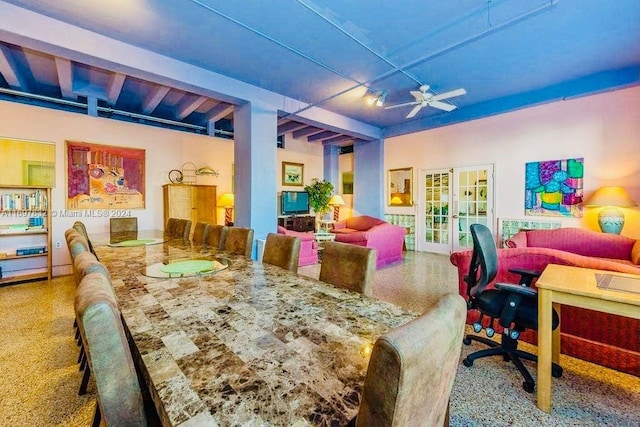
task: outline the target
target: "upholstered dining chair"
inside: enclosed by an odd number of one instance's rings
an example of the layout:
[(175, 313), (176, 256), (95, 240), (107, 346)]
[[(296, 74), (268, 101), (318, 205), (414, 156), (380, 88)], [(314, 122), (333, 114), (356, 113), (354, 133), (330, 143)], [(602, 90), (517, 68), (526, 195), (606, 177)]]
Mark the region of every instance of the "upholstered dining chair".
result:
[(173, 219), (169, 226), (169, 222), (165, 232), (169, 237), (176, 238), (189, 239), (192, 224), (192, 220), (180, 219)]
[(350, 244), (335, 242), (325, 242), (319, 278), (321, 281), (370, 296), (372, 295), (377, 253), (375, 249)]
[(135, 240), (137, 237), (138, 226), (136, 217), (125, 217), (121, 218), (110, 218), (110, 243), (117, 243), (126, 240)]
[(91, 241), (88, 234), (86, 227), (81, 221), (75, 221), (71, 228), (75, 229), (81, 235), (85, 238), (88, 244), (89, 250), (92, 253), (97, 257), (97, 254), (96, 254)]
[(389, 332), (376, 340), (371, 355), (364, 384), (360, 407), (354, 424), (359, 427), (384, 426), (448, 426), (448, 404), (459, 361), (461, 350), (461, 341), (464, 333), (466, 316), (466, 307), (464, 299), (458, 294), (450, 293), (442, 296), (437, 303), (416, 319)]
[(207, 243), (209, 233), (211, 228), (210, 224), (202, 222), (196, 222), (192, 239), (194, 243)]
[(239, 255), (243, 255), (247, 257), (251, 257), (253, 246), (253, 242), (254, 230), (249, 228), (230, 226), (232, 227), (227, 227), (228, 229), (224, 238), (221, 242), (221, 249), (231, 254)]
[[(467, 346), (473, 341), (480, 342), (490, 347), (470, 354), (462, 361), (465, 366), (471, 367), (476, 359), (497, 355), (514, 364), (524, 379), (523, 386), (525, 391), (532, 393), (535, 387), (534, 381), (521, 359), (537, 361), (537, 356), (518, 349), (518, 340), (520, 333), (527, 329), (538, 329), (538, 305), (537, 290), (531, 287), (534, 279), (539, 276), (538, 272), (515, 268), (508, 270), (521, 276), (518, 284), (496, 283), (493, 288), (489, 286), (494, 280), (498, 272), (498, 253), (492, 233), (487, 227), (481, 224), (471, 224), (470, 229), (473, 240), (473, 251), (468, 275), (464, 279), (468, 286), (467, 291), (469, 300), (467, 308), (481, 311), (481, 317), (474, 325), (474, 332), (480, 332), (484, 327), (489, 338), (471, 334), (466, 335), (463, 341)], [(557, 378), (561, 376), (563, 371), (559, 365), (552, 363), (552, 376)], [(500, 342), (490, 339), (499, 325), (503, 329)], [(555, 330), (559, 324), (559, 316), (554, 308), (552, 315), (552, 326)], [(488, 327), (483, 322), (483, 316), (489, 317)], [(498, 326), (494, 323), (498, 319)]]
[(301, 239), (297, 237), (273, 233), (269, 233), (266, 239), (262, 261), (264, 263), (271, 264), (296, 273), (298, 269), (298, 265), (301, 243)]
[(141, 389), (121, 319), (120, 313), (114, 300), (107, 290), (111, 286), (107, 278), (99, 273), (90, 273), (85, 276), (77, 289), (74, 305), (90, 369), (95, 380), (97, 395), (97, 402), (93, 422), (94, 426), (100, 425), (101, 419), (108, 426), (147, 426)]
[(207, 243), (211, 246), (216, 248), (221, 249), (221, 245), (225, 238), (228, 231), (228, 227), (220, 225), (211, 225), (210, 227), (209, 234), (207, 238)]

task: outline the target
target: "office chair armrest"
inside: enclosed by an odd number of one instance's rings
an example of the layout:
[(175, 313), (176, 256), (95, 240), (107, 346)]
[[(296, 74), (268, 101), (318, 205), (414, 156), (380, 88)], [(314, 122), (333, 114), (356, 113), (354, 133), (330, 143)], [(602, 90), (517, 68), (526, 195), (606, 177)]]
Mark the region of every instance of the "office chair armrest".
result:
[(496, 289), (505, 291), (517, 294), (528, 297), (536, 297), (538, 292), (534, 289), (525, 286), (513, 284), (500, 283), (496, 283), (495, 286)]
[(519, 280), (519, 284), (524, 286), (530, 287), (534, 279), (540, 276), (541, 272), (534, 270), (530, 270), (519, 268), (511, 268), (507, 270), (512, 273), (520, 275), (521, 279)]

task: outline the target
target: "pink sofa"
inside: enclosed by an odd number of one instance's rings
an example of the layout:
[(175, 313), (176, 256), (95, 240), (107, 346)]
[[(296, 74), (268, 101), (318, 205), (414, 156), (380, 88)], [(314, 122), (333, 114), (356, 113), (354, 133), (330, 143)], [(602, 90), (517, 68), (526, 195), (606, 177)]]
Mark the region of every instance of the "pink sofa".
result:
[(300, 232), (287, 229), (279, 225), (276, 231), (280, 234), (288, 235), (298, 237), (301, 239), (301, 244), (298, 266), (304, 266), (318, 263), (318, 250), (316, 241), (313, 233)]
[(377, 260), (376, 264), (377, 268), (381, 268), (390, 264), (402, 261), (403, 257), (403, 251), (404, 237), (406, 233), (406, 228), (387, 223), (383, 220), (368, 216), (357, 216), (335, 223), (331, 231), (336, 235), (335, 241), (368, 247), (377, 250)]
[[(516, 283), (519, 277), (507, 270), (517, 267), (541, 271), (550, 263), (634, 274), (640, 274), (640, 243), (636, 240), (621, 236), (600, 233), (582, 229), (570, 228), (562, 228), (553, 230), (536, 230), (519, 232), (506, 242), (509, 248), (498, 250), (498, 263), (499, 269), (495, 282)], [(565, 354), (638, 376), (640, 376), (640, 320), (569, 306), (564, 306), (561, 310), (561, 352)], [(459, 293), (467, 299), (467, 286), (463, 279), (468, 272), (472, 251), (452, 253), (450, 258), (453, 265), (458, 266)], [(528, 331), (520, 337), (525, 341), (536, 344), (538, 335), (533, 331)], [(476, 311), (468, 311), (467, 323), (471, 324), (479, 317)]]

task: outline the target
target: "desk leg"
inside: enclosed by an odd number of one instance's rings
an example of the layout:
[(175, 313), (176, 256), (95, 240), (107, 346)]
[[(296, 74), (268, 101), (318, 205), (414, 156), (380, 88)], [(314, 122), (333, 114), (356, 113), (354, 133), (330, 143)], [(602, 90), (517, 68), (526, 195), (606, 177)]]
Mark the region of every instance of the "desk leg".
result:
[(551, 364), (554, 351), (552, 347), (552, 290), (538, 289), (538, 352), (537, 375), (537, 404), (538, 408), (546, 412), (550, 412), (551, 408)]

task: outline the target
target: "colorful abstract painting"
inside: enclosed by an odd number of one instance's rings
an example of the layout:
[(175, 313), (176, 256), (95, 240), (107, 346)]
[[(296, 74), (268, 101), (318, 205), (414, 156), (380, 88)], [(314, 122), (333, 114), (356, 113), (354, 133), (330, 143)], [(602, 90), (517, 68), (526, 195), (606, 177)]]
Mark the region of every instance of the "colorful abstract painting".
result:
[(92, 144), (81, 142), (67, 141), (67, 209), (143, 209), (145, 205), (145, 150), (122, 147)]
[(549, 216), (582, 217), (583, 207), (583, 193), (584, 159), (579, 157), (573, 159), (533, 162), (526, 164), (525, 181), (525, 215), (532, 216)]

